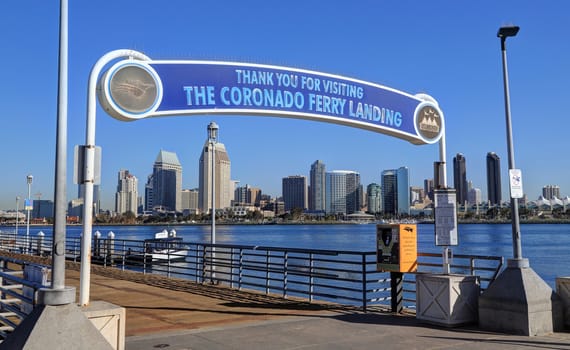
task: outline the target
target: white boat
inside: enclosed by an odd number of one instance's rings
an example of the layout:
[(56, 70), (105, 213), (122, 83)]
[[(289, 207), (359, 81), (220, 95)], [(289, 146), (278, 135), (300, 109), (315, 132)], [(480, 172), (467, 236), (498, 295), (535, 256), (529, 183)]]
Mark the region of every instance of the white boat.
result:
[(133, 254), (127, 256), (132, 259), (139, 260), (145, 259), (143, 260), (146, 262), (184, 261), (188, 253), (187, 247), (185, 246), (181, 237), (176, 237), (176, 231), (173, 229), (169, 231), (165, 229), (155, 234), (154, 238), (144, 240), (145, 252)]

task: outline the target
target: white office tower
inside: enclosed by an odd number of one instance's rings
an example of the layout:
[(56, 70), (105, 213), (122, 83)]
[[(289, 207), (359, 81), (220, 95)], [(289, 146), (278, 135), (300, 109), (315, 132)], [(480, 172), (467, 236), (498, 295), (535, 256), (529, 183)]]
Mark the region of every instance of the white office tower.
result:
[(214, 168), (215, 188), (215, 203), (216, 209), (222, 209), (231, 206), (231, 201), (234, 196), (234, 187), (231, 178), (231, 163), (224, 144), (214, 141), (208, 136), (205, 142), (199, 161), (199, 208), (202, 213), (209, 213), (212, 206), (212, 155), (215, 151), (215, 164)]
[(351, 214), (360, 210), (360, 193), (361, 189), (360, 182), (360, 174), (354, 171), (337, 170), (326, 173), (326, 213), (331, 215), (342, 214)]
[(118, 180), (117, 191), (115, 197), (115, 212), (119, 214), (125, 214), (123, 213), (131, 212), (136, 215), (138, 207), (138, 180), (134, 175), (130, 174), (128, 170), (120, 170), (118, 174)]

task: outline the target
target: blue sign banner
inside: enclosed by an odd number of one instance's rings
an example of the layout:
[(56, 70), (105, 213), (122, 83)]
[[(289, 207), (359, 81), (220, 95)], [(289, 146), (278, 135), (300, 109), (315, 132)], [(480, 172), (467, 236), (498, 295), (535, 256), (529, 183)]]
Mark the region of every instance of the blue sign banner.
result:
[[(151, 116), (171, 115), (220, 114), (244, 114), (281, 116), (329, 122), (357, 127), (387, 134), (404, 139), (416, 144), (435, 143), (443, 132), (443, 115), (434, 99), (419, 97), (368, 82), (312, 71), (264, 65), (201, 61), (153, 61), (145, 62), (126, 60), (115, 65), (106, 75), (103, 85), (109, 105), (108, 112), (124, 120), (138, 119)], [(131, 90), (140, 95), (149, 94), (149, 104), (138, 109), (123, 101), (119, 95)], [(123, 68), (127, 66), (145, 70), (151, 76), (155, 86), (128, 76)], [(118, 83), (113, 80), (124, 79)]]

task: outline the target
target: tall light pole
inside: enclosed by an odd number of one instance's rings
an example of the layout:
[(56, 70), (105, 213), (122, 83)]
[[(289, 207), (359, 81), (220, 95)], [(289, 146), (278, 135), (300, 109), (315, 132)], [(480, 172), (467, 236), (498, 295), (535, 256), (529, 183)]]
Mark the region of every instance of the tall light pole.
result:
[(16, 244), (18, 233), (19, 215), (19, 204), (20, 198), (18, 195), (16, 198), (16, 214), (15, 230), (14, 243), (14, 247), (12, 248), (16, 248), (17, 245)]
[(215, 255), (215, 250), (214, 246), (216, 242), (215, 221), (216, 212), (215, 189), (215, 148), (217, 141), (219, 127), (215, 122), (211, 122), (208, 126), (208, 140), (210, 145), (211, 151), (211, 209), (211, 245), (212, 243), (211, 250), (211, 282), (214, 283), (215, 273), (214, 263)]
[(26, 244), (25, 251), (28, 252), (29, 246), (29, 240), (30, 212), (33, 207), (31, 196), (31, 187), (33, 180), (33, 176), (31, 175), (27, 175), (28, 194), (26, 201), (27, 220), (26, 237)]
[[(502, 58), (503, 72), (504, 92), (506, 124), (509, 171), (515, 169), (514, 148), (513, 144), (511, 120), (510, 105), (507, 62), (506, 49), (506, 38), (516, 36), (520, 28), (517, 26), (509, 25), (511, 26), (503, 26), (499, 28), (497, 35), (500, 39), (501, 43)], [(522, 260), (522, 254), (520, 232), (519, 213), (518, 200), (511, 192), (511, 213), (512, 229), (513, 251), (513, 256), (514, 260)]]

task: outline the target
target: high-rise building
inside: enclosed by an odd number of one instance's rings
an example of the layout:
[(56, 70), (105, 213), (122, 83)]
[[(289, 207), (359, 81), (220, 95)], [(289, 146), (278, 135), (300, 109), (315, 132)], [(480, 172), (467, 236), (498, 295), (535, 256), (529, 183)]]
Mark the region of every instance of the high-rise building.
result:
[(381, 178), (383, 212), (387, 214), (410, 214), (410, 192), (409, 169), (406, 167), (401, 167), (397, 169), (383, 170)]
[(493, 152), (488, 152), (486, 159), (487, 183), (487, 198), (491, 205), (500, 205), (502, 198), (501, 180), (500, 163), (500, 159), (498, 155)]
[(410, 214), (410, 207), (411, 203), (410, 196), (410, 180), (409, 169), (406, 167), (401, 167), (396, 170), (397, 180), (397, 204), (398, 214)]
[(215, 203), (216, 209), (226, 208), (231, 206), (231, 202), (234, 197), (234, 183), (231, 179), (231, 162), (224, 144), (217, 141), (213, 146), (208, 137), (204, 144), (202, 152), (199, 161), (199, 209), (204, 213), (208, 213), (212, 207), (212, 158), (215, 159), (214, 173), (215, 177)]
[(384, 170), (381, 175), (381, 184), (382, 196), (383, 212), (386, 214), (397, 214), (397, 178), (395, 170)]
[(246, 187), (237, 187), (234, 192), (234, 198), (233, 205), (240, 205), (253, 206), (251, 205), (259, 206), (261, 199), (261, 189), (252, 187), (246, 184)]
[(326, 203), (325, 210), (327, 214), (351, 214), (360, 210), (361, 201), (360, 199), (361, 195), (360, 174), (354, 171), (336, 170), (337, 171), (326, 172), (325, 188), (326, 196), (325, 204)]
[(117, 190), (115, 196), (115, 211), (119, 214), (123, 214), (129, 212), (131, 212), (136, 215), (137, 214), (138, 206), (137, 200), (138, 196), (138, 179), (134, 175), (130, 174), (128, 170), (120, 170), (118, 174), (118, 181)]
[(376, 183), (372, 183), (367, 186), (367, 198), (368, 208), (367, 212), (373, 214), (380, 213), (382, 210), (382, 199), (381, 186)]
[(432, 179), (425, 179), (424, 182), (424, 192), (427, 197), (432, 201), (434, 201), (434, 180)]
[(326, 206), (325, 203), (326, 198), (325, 187), (325, 180), (326, 166), (321, 160), (317, 160), (311, 165), (310, 174), (309, 207), (310, 211), (324, 211)]
[(478, 188), (471, 188), (468, 193), (468, 203), (471, 205), (477, 204), (481, 203), (481, 190)]
[(560, 187), (556, 185), (547, 185), (542, 188), (542, 194), (545, 199), (551, 200), (555, 198), (555, 197), (559, 199), (560, 199)]
[(466, 170), (466, 160), (462, 153), (458, 153), (453, 159), (454, 183), (454, 187), (456, 191), (457, 201), (460, 205), (464, 205), (467, 200), (467, 191), (468, 193)]
[(285, 211), (290, 211), (295, 208), (298, 208), (304, 210), (308, 209), (308, 197), (307, 180), (306, 176), (297, 175), (293, 176), (289, 176), (282, 179), (282, 192), (285, 209)]
[(182, 167), (175, 153), (161, 150), (158, 155), (153, 166), (152, 183), (152, 210), (171, 211), (181, 211)]
[(181, 195), (181, 202), (182, 200), (181, 209), (183, 211), (188, 210), (188, 211), (193, 213), (197, 211), (198, 209), (198, 203), (199, 193), (198, 189), (183, 189)]
[(148, 212), (152, 211), (153, 207), (153, 191), (152, 184), (153, 178), (152, 174), (147, 177), (147, 181), (145, 185), (145, 189), (144, 193), (145, 199), (144, 206), (144, 210), (148, 211)]

